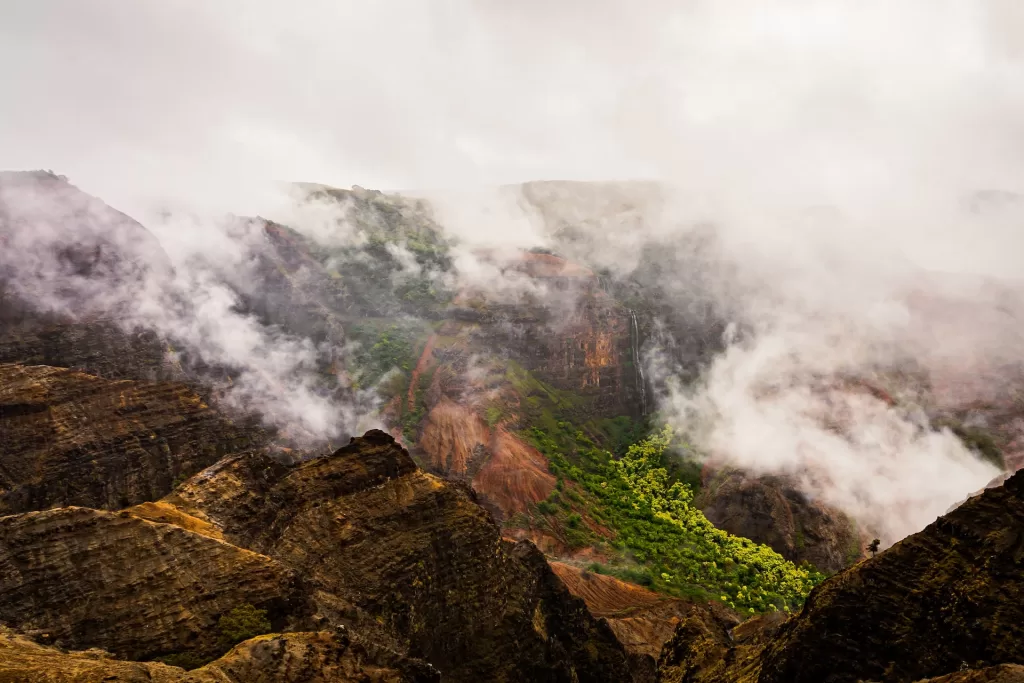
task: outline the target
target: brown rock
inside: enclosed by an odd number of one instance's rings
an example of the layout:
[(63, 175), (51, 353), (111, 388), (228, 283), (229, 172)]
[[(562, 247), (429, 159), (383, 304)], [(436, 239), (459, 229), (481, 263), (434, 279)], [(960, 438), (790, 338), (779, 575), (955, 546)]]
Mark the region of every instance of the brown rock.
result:
[(1010, 664), (986, 668), (979, 670), (964, 671), (919, 682), (920, 683), (1024, 683), (1024, 666)]
[(344, 633), (317, 632), (277, 634), (262, 636), (243, 642), (221, 658), (201, 668), (188, 672), (183, 669), (154, 662), (145, 663), (117, 660), (104, 651), (66, 652), (42, 645), (14, 631), (0, 627), (0, 683), (94, 683), (98, 681), (120, 681), (128, 683), (436, 683), (441, 678), (431, 667), (365, 643)]
[(72, 505), (114, 509), (157, 499), (171, 491), (176, 480), (182, 480), (229, 454), (262, 441), (259, 430), (236, 426), (211, 409), (191, 389), (180, 383), (112, 381), (65, 369), (42, 366), (0, 365), (0, 514)]
[(1018, 473), (1002, 485), (972, 498), (919, 533), (901, 541), (883, 553), (830, 578), (812, 592), (800, 614), (781, 626), (769, 642), (732, 642), (720, 632), (684, 622), (663, 652), (659, 681), (790, 683), (880, 681), (901, 683), (1002, 664), (1024, 664), (1024, 481), (1024, 473)]
[(314, 632), (265, 635), (243, 642), (221, 658), (184, 676), (183, 683), (440, 683), (440, 674), (427, 664), (406, 658), (353, 637), (345, 633)]
[(157, 663), (145, 663), (122, 661), (103, 651), (67, 652), (43, 645), (11, 629), (0, 627), (0, 683), (95, 683), (99, 681), (117, 681), (123, 683), (178, 683), (186, 673), (181, 669)]
[(806, 561), (823, 571), (836, 572), (859, 560), (863, 553), (855, 524), (841, 512), (807, 498), (795, 484), (780, 476), (766, 475), (756, 477), (741, 470), (728, 468), (720, 470), (705, 468), (704, 487), (696, 502), (710, 521), (718, 527), (731, 533), (769, 546), (788, 560), (799, 563)]
[(5, 321), (0, 312), (0, 363), (64, 367), (110, 379), (181, 380), (186, 376), (180, 367), (168, 359), (169, 345), (151, 331), (139, 329), (129, 334), (112, 320), (74, 321), (66, 317), (47, 315), (33, 309), (24, 313), (18, 321)]
[(190, 481), (165, 501), (214, 522), (231, 542), (268, 555), (298, 572), (313, 589), (321, 614), (432, 663), (451, 681), (510, 680), (553, 681), (628, 680), (625, 654), (608, 627), (592, 619), (583, 602), (571, 596), (533, 545), (503, 542), (498, 529), (469, 490), (420, 471), (389, 434), (372, 431), (331, 455), (286, 468), (267, 458), (231, 458)]
[(550, 562), (552, 569), (573, 595), (583, 599), (591, 613), (596, 617), (605, 619), (629, 655), (635, 681), (653, 681), (655, 677), (656, 663), (663, 646), (673, 635), (680, 621), (705, 607), (655, 593), (639, 586), (605, 575), (593, 573), (576, 566), (560, 562)]
[(135, 660), (184, 651), (213, 655), (218, 649), (218, 618), (245, 602), (267, 610), (275, 626), (282, 627), (305, 608), (293, 574), (272, 559), (169, 524), (156, 524), (130, 515), (79, 508), (65, 508), (0, 517), (0, 620), (71, 648), (98, 647)]

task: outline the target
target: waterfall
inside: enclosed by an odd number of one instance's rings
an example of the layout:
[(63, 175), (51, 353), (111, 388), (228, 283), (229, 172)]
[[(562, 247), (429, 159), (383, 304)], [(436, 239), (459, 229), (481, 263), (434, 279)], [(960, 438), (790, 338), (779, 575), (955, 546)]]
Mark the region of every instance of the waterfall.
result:
[(634, 310), (630, 310), (631, 324), (631, 342), (633, 361), (636, 372), (636, 381), (637, 387), (640, 397), (642, 415), (647, 416), (646, 391), (646, 385), (639, 353), (640, 339), (637, 317)]

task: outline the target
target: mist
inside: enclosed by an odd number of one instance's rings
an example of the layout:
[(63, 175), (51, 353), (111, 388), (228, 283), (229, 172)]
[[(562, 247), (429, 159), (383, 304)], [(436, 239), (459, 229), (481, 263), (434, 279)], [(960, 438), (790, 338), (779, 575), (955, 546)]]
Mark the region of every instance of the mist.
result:
[[(1019, 258), (1024, 231), (1024, 7), (1013, 0), (843, 0), (580, 2), (308, 2), (297, 8), (277, 2), (84, 2), (39, 0), (0, 9), (0, 70), (6, 85), (0, 110), (0, 147), (6, 168), (50, 168), (146, 224), (172, 255), (184, 291), (217, 327), (183, 331), (214, 345), (207, 353), (233, 362), (256, 357), (272, 377), (292, 377), (317, 354), (309, 339), (285, 337), (227, 315), (233, 303), (202, 275), (216, 259), (218, 277), (244, 271), (250, 255), (229, 243), (218, 253), (223, 213), (274, 218), (322, 243), (347, 244), (359, 239), (337, 206), (296, 207), (285, 182), (298, 180), (396, 190), (428, 198), (447, 233), (457, 239), (454, 289), (484, 289), (494, 298), (547, 295), (527, 280), (495, 265), (495, 252), (550, 246), (625, 279), (643, 267), (645, 249), (683, 243), (702, 231), (713, 235), (713, 249), (690, 254), (659, 276), (682, 312), (697, 297), (742, 334), (722, 340), (724, 351), (694, 375), (667, 352), (673, 340), (652, 337), (645, 350), (650, 378), (660, 387), (661, 413), (713, 461), (797, 477), (807, 494), (846, 511), (888, 543), (918, 529), (997, 474), (949, 433), (930, 428), (931, 409), (947, 395), (998, 393), (1007, 368), (1021, 363)], [(910, 368), (927, 377), (935, 396), (902, 396), (896, 407), (869, 393), (837, 390), (839, 379), (854, 377), (900, 391), (893, 376)], [(300, 381), (284, 415), (323, 435), (331, 420)], [(551, 179), (642, 182), (596, 186), (519, 187), (520, 182)], [(558, 240), (564, 223), (582, 224), (589, 239), (572, 246)], [(273, 393), (257, 371), (250, 403)], [(167, 209), (201, 217), (184, 231)]]

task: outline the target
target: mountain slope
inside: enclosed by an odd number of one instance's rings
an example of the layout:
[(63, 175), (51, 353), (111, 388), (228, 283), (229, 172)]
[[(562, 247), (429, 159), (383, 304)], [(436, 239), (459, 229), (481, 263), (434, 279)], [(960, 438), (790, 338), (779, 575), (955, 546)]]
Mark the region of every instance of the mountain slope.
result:
[(45, 634), (48, 640), (75, 649), (98, 647), (130, 659), (144, 659), (185, 650), (208, 656), (217, 653), (217, 619), (237, 606), (248, 603), (267, 610), (280, 628), (307, 610), (292, 573), (269, 558), (172, 525), (154, 523), (128, 515), (75, 507), (0, 517), (0, 620), (23, 629)]
[(571, 596), (550, 570), (542, 555), (529, 544), (508, 544), (471, 492), (420, 471), (407, 453), (383, 432), (370, 432), (334, 454), (286, 467), (264, 457), (233, 457), (191, 479), (164, 502), (215, 524), (230, 542), (266, 554), (298, 572), (311, 587), (320, 612), (335, 623), (347, 623), (367, 633), (378, 633), (395, 647), (434, 664), (450, 680), (606, 680), (610, 677), (628, 678), (624, 653), (610, 630), (590, 616), (582, 602)]
[(975, 496), (947, 515), (883, 553), (829, 579), (812, 592), (800, 614), (781, 626), (775, 635), (736, 645), (723, 628), (697, 620), (683, 622), (661, 656), (661, 681), (755, 681), (759, 683), (854, 682), (860, 680), (906, 682), (943, 675), (969, 667), (979, 669), (1003, 663), (1024, 664), (1024, 473), (1017, 473), (1002, 486)]
[(180, 383), (160, 382), (113, 381), (54, 367), (0, 364), (0, 500), (0, 513), (20, 512), (69, 505), (114, 509), (158, 499), (172, 490), (174, 483), (210, 465), (225, 455), (261, 445), (266, 440), (261, 430), (234, 423), (208, 406), (192, 389)]
[(277, 634), (262, 636), (243, 642), (222, 657), (198, 669), (187, 672), (180, 668), (158, 663), (130, 662), (116, 659), (101, 650), (69, 652), (42, 645), (12, 630), (0, 627), (0, 683), (48, 682), (73, 683), (93, 683), (97, 681), (119, 681), (127, 683), (436, 683), (441, 679), (437, 671), (422, 663), (408, 660), (352, 636), (344, 631)]

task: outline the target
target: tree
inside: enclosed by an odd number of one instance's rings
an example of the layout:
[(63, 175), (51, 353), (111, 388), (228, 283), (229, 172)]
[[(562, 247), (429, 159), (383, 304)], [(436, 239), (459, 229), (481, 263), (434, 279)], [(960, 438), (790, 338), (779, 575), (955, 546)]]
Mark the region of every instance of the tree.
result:
[(876, 538), (877, 539), (873, 539), (866, 549), (872, 554), (872, 557), (874, 557), (878, 551), (880, 544), (880, 540)]
[(229, 648), (245, 640), (270, 632), (272, 627), (265, 610), (256, 609), (253, 605), (246, 603), (235, 608), (220, 618), (218, 625), (220, 633), (221, 647)]

